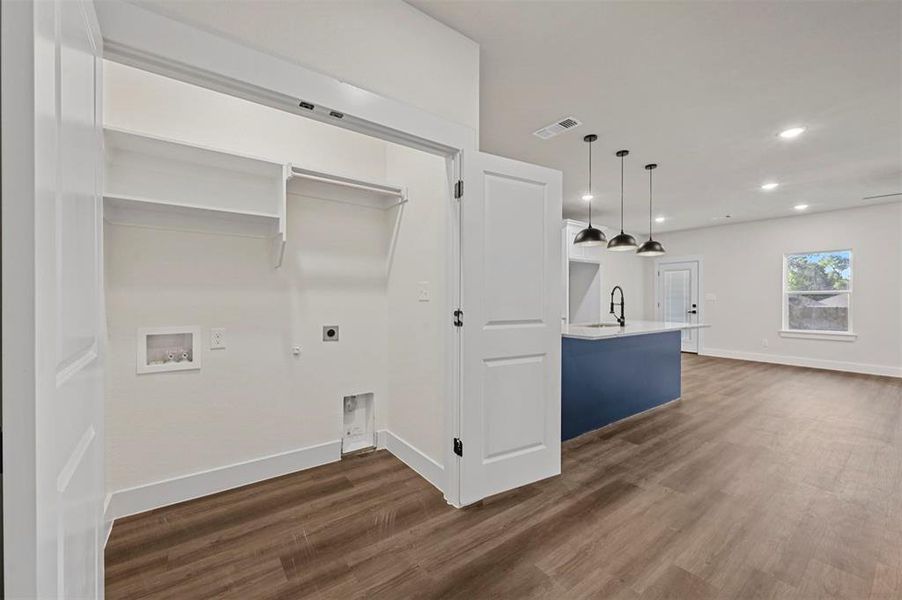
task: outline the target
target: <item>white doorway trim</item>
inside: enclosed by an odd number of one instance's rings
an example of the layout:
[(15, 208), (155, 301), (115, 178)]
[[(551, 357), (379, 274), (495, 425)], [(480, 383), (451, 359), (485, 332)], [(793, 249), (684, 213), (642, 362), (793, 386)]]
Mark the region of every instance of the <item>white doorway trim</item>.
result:
[[(104, 56), (108, 59), (259, 103), (401, 144), (443, 155), (450, 155), (462, 150), (477, 149), (477, 131), (431, 114), (423, 110), (354, 86), (280, 58), (141, 8), (123, 0), (106, 0), (96, 5), (104, 40)], [(300, 99), (315, 106), (312, 110), (299, 108)], [(342, 118), (330, 116), (335, 110)]]
[(2, 356), (3, 506), (3, 585), (0, 595), (28, 597), (37, 595), (37, 459), (35, 451), (37, 417), (35, 398), (35, 284), (34, 261), (12, 260), (11, 257), (34, 251), (35, 107), (34, 101), (34, 6), (29, 2), (3, 2), (0, 6), (2, 33), (2, 96), (2, 237)]
[[(698, 312), (697, 319), (699, 323), (704, 323), (706, 315), (706, 307), (704, 287), (704, 259), (703, 255), (684, 255), (682, 256), (670, 256), (656, 259), (654, 265), (655, 269), (653, 274), (654, 282), (654, 311), (655, 319), (659, 320), (663, 320), (661, 309), (661, 295), (659, 271), (661, 265), (688, 262), (696, 262), (698, 266), (697, 272), (698, 282)], [(704, 328), (695, 329), (697, 335), (698, 345), (698, 355), (703, 354), (704, 342)]]
[[(469, 152), (475, 153), (477, 136), (475, 131), (408, 105), (359, 88), (293, 63), (157, 14), (121, 0), (108, 0), (97, 5), (104, 41), (104, 58), (302, 116), (445, 157), (449, 182), (447, 219), (449, 223), (447, 324), (445, 330), (446, 380), (444, 474), (443, 494), (451, 505), (460, 506), (460, 464), (450, 442), (460, 435), (460, 393), (462, 378), (460, 329), (453, 326), (451, 315), (461, 302), (459, 203), (453, 200), (453, 183), (463, 178), (463, 162)], [(300, 101), (314, 105), (313, 109), (300, 107)]]

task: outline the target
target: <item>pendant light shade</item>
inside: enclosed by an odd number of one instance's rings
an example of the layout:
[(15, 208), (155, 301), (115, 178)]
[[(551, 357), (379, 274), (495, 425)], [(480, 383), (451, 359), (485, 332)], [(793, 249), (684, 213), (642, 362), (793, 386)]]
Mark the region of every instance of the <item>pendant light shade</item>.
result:
[(574, 245), (587, 246), (600, 246), (606, 244), (606, 237), (602, 231), (590, 225), (586, 228), (580, 231), (574, 238)]
[(655, 240), (649, 239), (641, 245), (637, 251), (637, 254), (644, 256), (659, 256), (665, 254), (665, 250), (661, 244)]
[(619, 150), (616, 154), (621, 160), (621, 229), (620, 233), (608, 242), (607, 249), (614, 251), (627, 251), (636, 249), (637, 243), (634, 237), (624, 232), (623, 226), (624, 222), (624, 198), (623, 194), (624, 180), (624, 157), (629, 154), (629, 150)]
[(590, 134), (583, 137), (588, 146), (588, 187), (586, 192), (583, 196), (589, 203), (589, 220), (588, 227), (580, 231), (574, 238), (573, 244), (581, 246), (599, 246), (606, 243), (606, 237), (602, 231), (592, 226), (592, 202), (593, 198), (592, 189), (592, 143), (597, 140), (597, 135)]
[(634, 237), (626, 233), (622, 232), (609, 241), (607, 247), (609, 250), (616, 251), (626, 251), (635, 250), (637, 247), (637, 243)]
[(657, 168), (657, 164), (652, 163), (645, 165), (645, 169), (649, 172), (649, 239), (641, 245), (636, 253), (643, 256), (659, 256), (665, 254), (663, 246), (652, 238), (652, 171)]

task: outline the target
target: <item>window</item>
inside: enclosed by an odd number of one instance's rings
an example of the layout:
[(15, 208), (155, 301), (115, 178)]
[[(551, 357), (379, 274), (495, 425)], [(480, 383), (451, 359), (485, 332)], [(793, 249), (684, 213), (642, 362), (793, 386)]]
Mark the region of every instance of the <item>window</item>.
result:
[(851, 333), (852, 256), (851, 250), (839, 250), (784, 255), (783, 310), (783, 330), (789, 332), (801, 332), (847, 334)]

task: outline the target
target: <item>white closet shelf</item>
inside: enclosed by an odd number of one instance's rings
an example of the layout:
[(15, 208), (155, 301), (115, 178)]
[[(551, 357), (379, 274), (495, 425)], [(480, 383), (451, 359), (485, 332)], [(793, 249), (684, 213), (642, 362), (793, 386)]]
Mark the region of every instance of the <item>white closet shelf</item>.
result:
[(189, 163), (193, 166), (205, 166), (222, 170), (266, 177), (270, 177), (281, 172), (281, 163), (241, 154), (216, 149), (200, 145), (122, 129), (108, 127), (104, 128), (105, 148), (108, 158), (111, 152), (130, 152), (150, 157)]
[(198, 232), (261, 238), (272, 238), (280, 234), (280, 216), (276, 214), (257, 213), (244, 211), (236, 211), (193, 205), (164, 202), (154, 199), (148, 199), (129, 196), (116, 196), (104, 195), (104, 220), (114, 224), (137, 226), (161, 229)]
[(292, 165), (287, 184), (288, 195), (309, 197), (385, 210), (406, 202), (407, 198), (406, 188), (383, 183), (364, 180), (352, 177), (308, 169)]
[(166, 229), (266, 238), (272, 239), (272, 262), (275, 267), (281, 266), (286, 244), (287, 194), (386, 210), (407, 202), (406, 188), (344, 175), (324, 172), (144, 134), (107, 127), (105, 134), (106, 170), (104, 181), (104, 219), (110, 223)]
[(284, 205), (285, 183), (284, 165), (256, 158), (129, 131), (107, 128), (105, 134), (106, 168), (104, 196), (105, 220), (112, 223), (168, 229), (265, 238), (284, 237)]

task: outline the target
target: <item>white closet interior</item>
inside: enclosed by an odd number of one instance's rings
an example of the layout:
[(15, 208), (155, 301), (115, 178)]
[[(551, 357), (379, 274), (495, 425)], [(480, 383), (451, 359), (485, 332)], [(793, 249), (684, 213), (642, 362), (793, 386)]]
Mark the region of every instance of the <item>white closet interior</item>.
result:
[[(255, 462), (278, 462), (282, 471), (300, 470), (311, 455), (338, 460), (343, 438), (372, 439), (388, 446), (434, 484), (443, 488), (447, 305), (446, 301), (449, 224), (447, 173), (445, 159), (117, 64), (105, 63), (105, 282), (109, 356), (107, 362), (107, 486), (110, 493), (142, 489), (149, 500), (113, 510), (112, 518), (153, 506), (153, 491), (163, 484)], [(199, 369), (140, 373), (135, 368), (136, 337), (142, 329), (189, 325), (199, 328)], [(340, 328), (337, 341), (325, 340), (325, 326)], [(360, 416), (346, 414), (351, 405), (365, 412)]]

